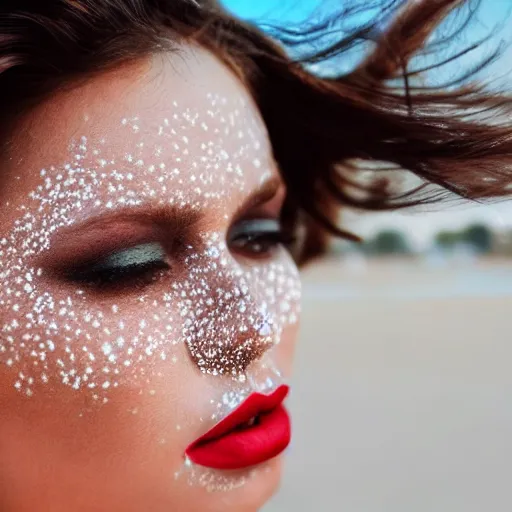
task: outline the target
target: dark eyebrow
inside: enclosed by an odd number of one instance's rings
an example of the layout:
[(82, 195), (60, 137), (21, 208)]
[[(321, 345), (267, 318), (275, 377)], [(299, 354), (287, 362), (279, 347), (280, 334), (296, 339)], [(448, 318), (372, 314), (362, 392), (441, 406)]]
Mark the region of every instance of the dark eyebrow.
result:
[(98, 215), (76, 224), (69, 227), (67, 233), (63, 233), (68, 235), (74, 231), (80, 231), (84, 229), (99, 229), (109, 224), (117, 222), (132, 222), (142, 224), (174, 225), (178, 222), (189, 224), (194, 223), (199, 219), (200, 213), (199, 211), (189, 207), (163, 206), (149, 208), (145, 204), (144, 206), (136, 207), (131, 206), (127, 208), (120, 209), (109, 214), (102, 213)]
[(244, 212), (258, 207), (268, 202), (276, 196), (285, 186), (283, 180), (278, 176), (274, 176), (262, 184), (263, 185), (247, 198), (242, 205), (238, 208), (234, 218), (239, 217)]
[[(132, 207), (116, 211), (109, 214), (102, 213), (83, 221), (77, 221), (72, 225), (62, 229), (51, 239), (53, 243), (65, 240), (67, 242), (74, 237), (79, 236), (85, 231), (98, 231), (114, 225), (132, 224), (145, 225), (158, 225), (164, 227), (179, 227), (183, 229), (191, 226), (197, 223), (201, 216), (201, 211), (187, 207), (163, 206), (149, 209), (145, 206), (140, 208)], [(248, 197), (239, 210), (249, 210), (264, 204), (274, 198), (284, 184), (279, 176), (274, 176)]]
[(201, 217), (201, 212), (191, 208), (172, 206), (164, 206), (148, 209), (147, 205), (142, 207), (132, 207), (107, 214), (103, 212), (83, 221), (78, 220), (70, 226), (61, 228), (50, 239), (49, 249), (36, 258), (40, 264), (47, 264), (51, 266), (51, 260), (60, 260), (60, 263), (67, 260), (74, 261), (78, 259), (85, 259), (96, 254), (87, 255), (99, 242), (105, 253), (109, 253), (110, 245), (118, 246), (120, 239), (124, 245), (138, 244), (159, 234), (164, 238), (170, 239), (179, 237), (194, 225), (198, 223)]
[(183, 227), (187, 227), (198, 222), (200, 216), (200, 212), (191, 208), (164, 206), (149, 209), (145, 205), (143, 208), (133, 207), (116, 211), (109, 214), (102, 213), (97, 215), (82, 222), (78, 221), (69, 227), (61, 229), (51, 241), (56, 242), (64, 239), (68, 240), (86, 231), (97, 231), (102, 230), (112, 225), (123, 225), (133, 224), (144, 225), (175, 226), (178, 224)]

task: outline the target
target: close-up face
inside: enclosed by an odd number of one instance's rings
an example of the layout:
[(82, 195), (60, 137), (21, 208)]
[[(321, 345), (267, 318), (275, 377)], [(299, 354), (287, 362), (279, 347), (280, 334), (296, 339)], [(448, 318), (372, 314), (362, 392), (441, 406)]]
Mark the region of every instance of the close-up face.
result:
[(0, 510), (33, 511), (255, 511), (274, 493), (280, 479), (280, 456), (290, 439), (290, 421), (282, 404), (287, 394), (300, 310), (300, 285), (297, 271), (286, 247), (290, 236), (280, 228), (280, 215), (286, 192), (273, 156), (265, 126), (248, 90), (225, 65), (205, 50), (189, 47), (178, 54), (162, 54), (94, 76), (56, 92), (17, 119), (9, 128), (8, 142), (0, 157), (2, 167), (0, 233)]

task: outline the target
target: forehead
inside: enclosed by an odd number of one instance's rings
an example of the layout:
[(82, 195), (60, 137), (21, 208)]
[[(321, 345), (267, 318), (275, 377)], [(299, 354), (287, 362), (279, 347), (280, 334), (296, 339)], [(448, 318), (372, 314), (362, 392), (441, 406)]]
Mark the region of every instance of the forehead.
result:
[[(221, 205), (240, 201), (276, 173), (264, 124), (247, 89), (222, 63), (207, 51), (197, 48), (188, 48), (178, 55), (162, 54), (142, 62), (130, 64), (87, 80), (68, 90), (59, 92), (22, 118), (14, 129), (6, 165), (6, 175), (13, 186), (2, 187), (12, 200), (21, 189), (41, 197), (47, 189), (53, 191), (55, 203), (62, 195), (63, 187), (93, 187), (97, 196), (95, 204), (110, 207), (120, 201), (125, 204), (150, 199), (154, 202), (186, 203), (194, 207)], [(131, 198), (118, 192), (132, 190)]]

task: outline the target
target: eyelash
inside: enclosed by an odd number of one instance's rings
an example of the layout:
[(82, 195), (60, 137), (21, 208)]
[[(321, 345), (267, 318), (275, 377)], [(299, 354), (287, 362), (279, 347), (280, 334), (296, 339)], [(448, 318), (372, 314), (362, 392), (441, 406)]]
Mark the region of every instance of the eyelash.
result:
[[(89, 264), (85, 264), (66, 272), (65, 277), (72, 282), (79, 283), (100, 290), (114, 290), (125, 287), (140, 289), (154, 281), (156, 273), (170, 269), (164, 250), (159, 243), (150, 243), (119, 251), (99, 261)], [(115, 261), (125, 259), (125, 264), (121, 265)], [(139, 262), (136, 262), (137, 256), (139, 256)]]
[[(161, 273), (171, 268), (163, 248), (159, 243), (151, 243), (120, 251), (98, 262), (82, 265), (66, 272), (65, 276), (67, 280), (84, 285), (99, 291), (120, 291), (121, 288), (140, 289), (156, 281)], [(231, 250), (246, 257), (256, 259), (269, 259), (280, 246), (288, 247), (293, 244), (294, 238), (292, 234), (285, 231), (277, 220), (265, 219), (255, 219), (241, 222), (232, 229), (229, 235), (229, 245)], [(138, 252), (143, 261), (135, 262)], [(124, 260), (125, 264), (116, 264), (116, 260)]]
[(139, 288), (150, 283), (157, 271), (168, 270), (170, 267), (163, 262), (153, 262), (144, 264), (100, 270), (90, 269), (86, 269), (78, 271), (72, 271), (68, 273), (67, 278), (75, 282), (79, 283), (99, 289), (110, 288), (118, 288), (121, 284), (124, 286), (132, 285)]
[(293, 244), (295, 240), (292, 233), (284, 229), (279, 221), (270, 219), (255, 219), (241, 222), (231, 231), (229, 238), (229, 244), (231, 249), (246, 256), (260, 259), (270, 257), (275, 249), (280, 246), (289, 247)]

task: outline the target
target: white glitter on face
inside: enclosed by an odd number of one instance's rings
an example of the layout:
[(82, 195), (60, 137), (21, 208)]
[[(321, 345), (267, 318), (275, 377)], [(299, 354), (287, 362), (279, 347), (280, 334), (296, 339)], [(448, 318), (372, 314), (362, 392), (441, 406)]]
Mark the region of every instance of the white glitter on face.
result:
[[(70, 143), (70, 161), (40, 171), (40, 184), (28, 196), (26, 204), (18, 207), (19, 216), (0, 245), (0, 275), (4, 284), (0, 299), (4, 313), (0, 346), (0, 360), (12, 370), (14, 388), (28, 396), (35, 396), (47, 386), (62, 386), (88, 393), (92, 401), (104, 403), (115, 389), (124, 383), (134, 386), (151, 380), (154, 360), (175, 362), (176, 354), (172, 347), (184, 343), (193, 362), (203, 373), (243, 380), (249, 366), (279, 341), (284, 327), (297, 321), (300, 290), (296, 269), (283, 250), (270, 260), (250, 265), (242, 265), (231, 255), (222, 231), (207, 231), (186, 247), (180, 277), (163, 273), (142, 294), (131, 296), (121, 304), (111, 302), (107, 310), (89, 290), (70, 283), (66, 289), (48, 287), (44, 270), (30, 266), (32, 258), (51, 251), (51, 236), (83, 219), (86, 211), (89, 215), (135, 207), (170, 207), (228, 219), (232, 213), (226, 209), (232, 196), (247, 196), (249, 180), (260, 184), (268, 172), (258, 156), (262, 128), (241, 114), (245, 100), (232, 101), (216, 94), (208, 94), (205, 101), (209, 106), (205, 113), (175, 104), (172, 117), (146, 123), (142, 115), (119, 120), (119, 129), (131, 138), (133, 150), (120, 158), (110, 147), (108, 135), (97, 140), (83, 135)], [(145, 312), (136, 328), (124, 329), (136, 301)], [(196, 124), (207, 126), (208, 138), (199, 140), (189, 133)], [(236, 146), (228, 142), (234, 135), (238, 140)], [(162, 147), (173, 152), (162, 157)]]

